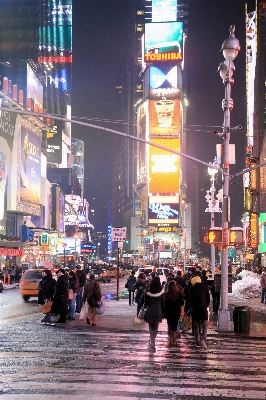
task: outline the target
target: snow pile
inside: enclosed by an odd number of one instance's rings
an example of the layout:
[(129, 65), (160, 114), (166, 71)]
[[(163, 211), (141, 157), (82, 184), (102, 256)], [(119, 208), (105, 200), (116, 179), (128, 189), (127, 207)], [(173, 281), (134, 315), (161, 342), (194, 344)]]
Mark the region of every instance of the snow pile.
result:
[(257, 274), (250, 271), (244, 270), (238, 274), (238, 277), (242, 277), (232, 284), (232, 293), (228, 295), (231, 298), (255, 298), (260, 297), (261, 293), (261, 289), (260, 282), (261, 276)]

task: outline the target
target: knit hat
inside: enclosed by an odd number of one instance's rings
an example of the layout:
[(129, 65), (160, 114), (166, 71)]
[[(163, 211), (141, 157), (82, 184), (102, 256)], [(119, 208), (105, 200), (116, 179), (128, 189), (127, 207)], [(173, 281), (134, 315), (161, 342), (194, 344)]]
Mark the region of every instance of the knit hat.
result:
[(191, 279), (191, 284), (194, 285), (197, 283), (201, 283), (201, 278), (198, 276), (196, 276)]

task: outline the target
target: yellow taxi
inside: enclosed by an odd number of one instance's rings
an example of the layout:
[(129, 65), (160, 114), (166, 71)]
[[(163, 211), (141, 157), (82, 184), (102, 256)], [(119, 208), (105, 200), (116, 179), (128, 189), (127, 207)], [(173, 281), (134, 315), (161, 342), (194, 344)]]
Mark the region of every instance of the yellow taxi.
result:
[(19, 286), (20, 292), (24, 300), (27, 301), (32, 297), (38, 297), (38, 286), (42, 278), (42, 274), (43, 268), (37, 268), (35, 269), (29, 269), (24, 272), (21, 279), (19, 283)]

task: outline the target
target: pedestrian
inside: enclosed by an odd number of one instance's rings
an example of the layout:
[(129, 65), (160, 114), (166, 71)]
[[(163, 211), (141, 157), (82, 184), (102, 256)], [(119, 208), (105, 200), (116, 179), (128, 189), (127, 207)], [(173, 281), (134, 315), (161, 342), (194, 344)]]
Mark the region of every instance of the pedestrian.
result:
[(76, 274), (79, 281), (79, 286), (76, 298), (76, 312), (79, 313), (82, 307), (83, 303), (82, 299), (83, 295), (84, 286), (86, 285), (86, 275), (85, 270), (81, 269), (81, 265), (77, 265), (76, 270)]
[(208, 308), (210, 301), (210, 297), (209, 290), (207, 286), (202, 284), (200, 276), (196, 276), (191, 279), (192, 288), (191, 286), (189, 293), (190, 303), (194, 326), (195, 344), (196, 349), (201, 345), (202, 348), (206, 350), (207, 349), (206, 338), (207, 340), (208, 317)]
[(261, 304), (265, 304), (266, 298), (265, 300), (266, 288), (266, 276), (265, 272), (262, 272), (261, 281), (260, 279), (261, 289)]
[(180, 270), (179, 269), (176, 273), (176, 277), (175, 275), (174, 279), (178, 285), (180, 285), (184, 290), (186, 282), (182, 276), (182, 274)]
[(159, 276), (157, 272), (157, 270), (155, 266), (152, 270), (151, 274), (149, 275), (151, 275), (151, 279), (155, 279), (154, 278)]
[(184, 303), (183, 295), (180, 289), (173, 279), (168, 282), (167, 287), (165, 294), (165, 317), (167, 321), (168, 329), (169, 347), (177, 347), (177, 339), (178, 333), (177, 329), (179, 320), (181, 313), (181, 308)]
[[(56, 282), (52, 275), (51, 270), (47, 269), (46, 269), (44, 270), (43, 271), (43, 277), (40, 283), (40, 287), (41, 297), (43, 301), (42, 305), (43, 304), (53, 301), (54, 294), (55, 292)], [(42, 317), (41, 322), (45, 322), (50, 323), (51, 321), (51, 312), (50, 312), (46, 314), (45, 314), (43, 318)]]
[(59, 314), (59, 320), (55, 321), (57, 323), (66, 323), (66, 318), (68, 311), (68, 282), (67, 277), (63, 268), (59, 268), (57, 272), (56, 273), (57, 275), (57, 279), (53, 304), (51, 309), (51, 313)]
[(144, 303), (144, 299), (145, 291), (146, 288), (148, 283), (146, 279), (146, 277), (144, 273), (140, 273), (135, 284), (135, 288), (136, 292), (135, 293), (135, 301), (137, 304), (137, 317), (138, 315), (140, 310)]
[(92, 306), (89, 301), (91, 296), (97, 292), (96, 299), (100, 301), (102, 297), (101, 290), (99, 283), (95, 281), (95, 275), (91, 273), (90, 277), (89, 282), (85, 285), (83, 295), (83, 303), (84, 305), (87, 300), (88, 304), (88, 315), (86, 319), (87, 324), (89, 325), (96, 326), (96, 320), (97, 316), (96, 311), (96, 306)]
[(70, 271), (69, 274), (69, 278), (68, 282), (69, 286), (69, 289), (72, 289), (73, 293), (71, 297), (73, 297), (68, 299), (68, 315), (67, 319), (70, 320), (74, 320), (75, 318), (76, 302), (76, 298), (78, 291), (79, 286), (79, 282), (78, 277), (77, 277), (75, 272), (74, 271)]
[(149, 330), (150, 336), (149, 349), (154, 352), (155, 350), (155, 341), (158, 331), (159, 322), (161, 323), (165, 313), (165, 306), (164, 289), (161, 284), (159, 277), (155, 277), (152, 281), (150, 285), (145, 294), (144, 306), (146, 309), (144, 317), (145, 322), (149, 323)]
[(219, 310), (220, 304), (220, 285), (216, 285), (215, 283), (216, 281), (214, 278), (214, 280), (210, 286), (210, 289), (212, 297), (212, 303), (213, 313), (217, 315)]
[(132, 270), (130, 276), (128, 278), (126, 283), (129, 294), (129, 304), (130, 306), (134, 304), (134, 300), (135, 286), (136, 281), (135, 272), (136, 271)]

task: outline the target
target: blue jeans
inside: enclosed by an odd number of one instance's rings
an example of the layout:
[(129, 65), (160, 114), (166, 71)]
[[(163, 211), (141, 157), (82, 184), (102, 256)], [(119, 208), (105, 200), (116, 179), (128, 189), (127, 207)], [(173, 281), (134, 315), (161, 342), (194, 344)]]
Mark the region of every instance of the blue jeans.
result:
[(266, 288), (262, 288), (261, 295), (261, 303), (265, 303), (265, 300)]
[(78, 290), (76, 298), (76, 311), (79, 312), (80, 312), (81, 309), (83, 305), (82, 296), (83, 298), (83, 287), (79, 287)]
[(69, 299), (68, 304), (69, 308), (68, 312), (68, 316), (71, 318), (75, 318), (76, 303), (76, 299), (77, 293), (73, 293), (73, 299)]
[(208, 320), (196, 321), (194, 319), (194, 327), (195, 341), (199, 344), (201, 339), (203, 339), (206, 343), (207, 336)]

